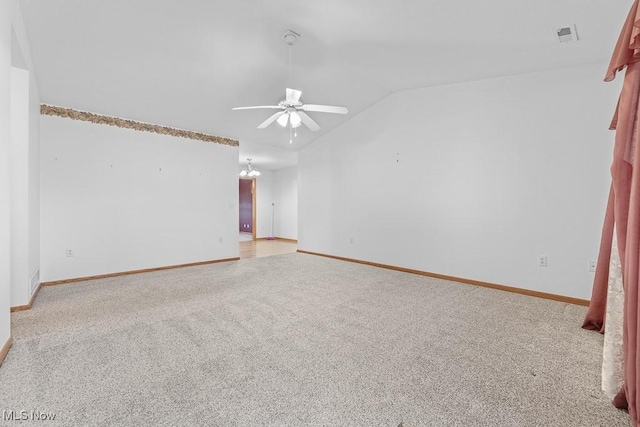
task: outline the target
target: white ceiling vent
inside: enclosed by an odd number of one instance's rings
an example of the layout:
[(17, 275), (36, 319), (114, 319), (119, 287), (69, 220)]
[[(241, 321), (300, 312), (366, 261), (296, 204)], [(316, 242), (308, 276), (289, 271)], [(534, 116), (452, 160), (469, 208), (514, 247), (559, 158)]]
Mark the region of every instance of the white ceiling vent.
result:
[(560, 43), (571, 42), (578, 40), (578, 36), (575, 25), (570, 25), (570, 26), (559, 28), (555, 30), (555, 31)]

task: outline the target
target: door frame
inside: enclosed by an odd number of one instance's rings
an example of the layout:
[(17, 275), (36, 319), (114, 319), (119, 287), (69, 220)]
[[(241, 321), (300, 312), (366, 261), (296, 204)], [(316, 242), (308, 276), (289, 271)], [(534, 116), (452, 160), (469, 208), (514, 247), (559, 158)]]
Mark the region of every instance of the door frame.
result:
[(257, 187), (255, 178), (244, 177), (240, 177), (241, 180), (248, 180), (252, 181), (251, 187), (252, 201), (252, 240), (256, 241), (256, 232), (257, 232), (256, 228), (257, 222), (256, 217), (257, 213), (256, 198), (256, 191)]

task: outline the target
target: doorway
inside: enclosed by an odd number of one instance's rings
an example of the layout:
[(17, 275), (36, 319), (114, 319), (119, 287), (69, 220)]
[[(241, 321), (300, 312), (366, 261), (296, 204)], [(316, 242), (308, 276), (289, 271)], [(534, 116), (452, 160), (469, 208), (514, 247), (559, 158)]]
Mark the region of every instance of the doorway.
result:
[(255, 179), (239, 178), (239, 241), (256, 240), (256, 190)]

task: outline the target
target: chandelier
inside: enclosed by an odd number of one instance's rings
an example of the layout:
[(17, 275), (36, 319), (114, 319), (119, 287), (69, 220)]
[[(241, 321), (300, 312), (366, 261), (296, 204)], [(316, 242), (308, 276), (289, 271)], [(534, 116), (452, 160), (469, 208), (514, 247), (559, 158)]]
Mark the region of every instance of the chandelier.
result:
[(244, 177), (250, 177), (252, 178), (260, 176), (262, 174), (256, 169), (252, 167), (251, 160), (253, 159), (248, 158), (248, 163), (246, 168), (243, 168), (239, 174), (239, 176)]

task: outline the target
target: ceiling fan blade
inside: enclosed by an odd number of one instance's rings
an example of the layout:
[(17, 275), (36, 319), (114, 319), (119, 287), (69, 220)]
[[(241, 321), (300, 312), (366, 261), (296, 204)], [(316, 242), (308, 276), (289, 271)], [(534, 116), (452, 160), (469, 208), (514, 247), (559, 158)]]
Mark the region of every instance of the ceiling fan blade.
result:
[(287, 112), (285, 111), (279, 111), (274, 114), (267, 119), (256, 128), (260, 129), (264, 129), (265, 128), (275, 121), (281, 116)]
[(313, 119), (304, 112), (299, 110), (297, 112), (301, 119), (304, 124), (312, 131), (317, 131), (321, 128), (320, 127)]
[(231, 109), (233, 110), (238, 110), (257, 109), (278, 109), (282, 107), (276, 105), (274, 106), (255, 106), (239, 107), (235, 107)]
[(336, 106), (318, 105), (310, 104), (306, 104), (298, 108), (305, 111), (320, 112), (329, 113), (344, 114), (348, 114), (348, 109), (345, 107)]
[(289, 88), (286, 88), (286, 101), (290, 103), (295, 103), (299, 102), (302, 92), (301, 91)]

